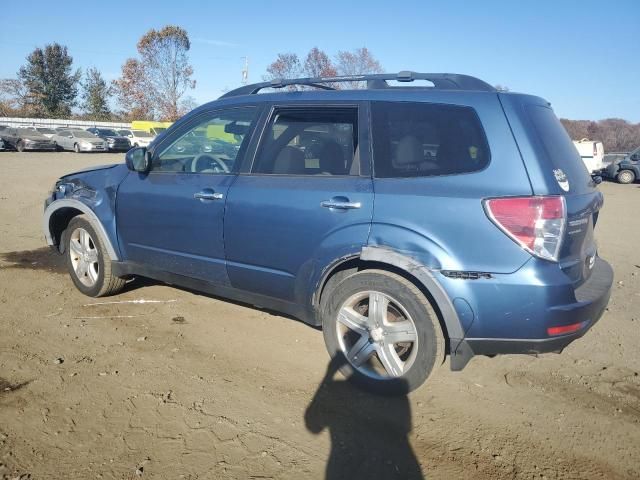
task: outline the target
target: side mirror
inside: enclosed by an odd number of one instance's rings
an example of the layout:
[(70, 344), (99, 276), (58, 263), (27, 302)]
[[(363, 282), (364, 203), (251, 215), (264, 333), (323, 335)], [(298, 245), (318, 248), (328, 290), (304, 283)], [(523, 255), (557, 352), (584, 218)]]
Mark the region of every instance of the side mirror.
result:
[(141, 173), (146, 173), (150, 170), (151, 164), (151, 155), (145, 147), (136, 147), (129, 150), (126, 154), (125, 158), (127, 166), (130, 170), (135, 171)]
[(73, 135), (68, 135), (68, 138), (72, 139), (73, 137)]

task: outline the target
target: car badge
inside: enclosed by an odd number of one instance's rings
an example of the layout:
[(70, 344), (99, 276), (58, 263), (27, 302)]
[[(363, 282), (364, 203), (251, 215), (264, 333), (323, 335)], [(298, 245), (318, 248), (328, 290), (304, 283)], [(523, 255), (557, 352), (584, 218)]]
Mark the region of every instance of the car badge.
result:
[(587, 259), (587, 266), (590, 271), (594, 266), (595, 264), (595, 254), (590, 256)]
[(560, 187), (561, 188), (566, 192), (568, 192), (570, 188), (569, 183), (569, 181), (566, 175), (563, 171), (562, 169), (554, 169), (553, 171), (555, 179)]

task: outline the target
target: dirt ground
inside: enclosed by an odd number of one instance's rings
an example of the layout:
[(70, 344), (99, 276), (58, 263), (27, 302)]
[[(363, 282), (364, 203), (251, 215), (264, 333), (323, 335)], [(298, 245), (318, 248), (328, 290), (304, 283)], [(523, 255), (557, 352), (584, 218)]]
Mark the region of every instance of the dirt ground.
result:
[(601, 255), (613, 264), (616, 277), (611, 303), (602, 320), (582, 339), (558, 355), (475, 358), (462, 373), (440, 368), (427, 384), (404, 399), (377, 398), (354, 390), (338, 376), (325, 378), (328, 360), (320, 331), (293, 320), (218, 299), (148, 281), (134, 280), (120, 296), (100, 299), (85, 298), (74, 288), (60, 259), (45, 246), (40, 224), (44, 197), (59, 175), (87, 166), (122, 161), (122, 155), (94, 155), (0, 152), (0, 479), (150, 478), (339, 479), (345, 468), (356, 468), (363, 478), (404, 478), (411, 464), (419, 463), (424, 479), (479, 479), (535, 478), (594, 479), (640, 478), (640, 256), (638, 252), (640, 185), (602, 184), (605, 202), (597, 230)]

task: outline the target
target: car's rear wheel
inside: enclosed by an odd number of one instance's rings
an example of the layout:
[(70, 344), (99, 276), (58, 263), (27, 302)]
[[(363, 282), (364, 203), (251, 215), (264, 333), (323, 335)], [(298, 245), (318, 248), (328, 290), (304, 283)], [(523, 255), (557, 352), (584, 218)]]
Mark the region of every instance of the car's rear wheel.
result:
[(617, 182), (623, 184), (629, 184), (634, 182), (635, 180), (635, 174), (633, 171), (629, 170), (622, 170), (617, 174), (616, 178)]
[(321, 306), (324, 338), (330, 355), (343, 357), (342, 373), (351, 381), (367, 390), (383, 394), (404, 394), (417, 388), (425, 381), (436, 366), (442, 363), (444, 352), (444, 340), (436, 315), (427, 299), (415, 285), (401, 276), (381, 270), (367, 270), (349, 275), (331, 290), (330, 298), (323, 298)]
[(107, 254), (103, 240), (93, 227), (84, 214), (72, 219), (65, 231), (64, 239), (66, 240), (66, 256), (67, 266), (72, 280), (77, 288), (86, 295), (96, 297), (111, 295), (118, 293), (124, 287), (126, 280), (112, 275), (111, 260)]

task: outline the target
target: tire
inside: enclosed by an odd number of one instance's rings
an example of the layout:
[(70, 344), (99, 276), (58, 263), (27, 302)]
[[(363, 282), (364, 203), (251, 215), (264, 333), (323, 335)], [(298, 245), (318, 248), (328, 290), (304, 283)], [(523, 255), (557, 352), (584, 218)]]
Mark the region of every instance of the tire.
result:
[(73, 218), (66, 229), (63, 237), (65, 244), (64, 253), (68, 270), (74, 284), (83, 294), (93, 297), (99, 297), (117, 294), (124, 287), (126, 280), (112, 275), (112, 263), (106, 251), (103, 240), (90, 223), (86, 215), (80, 215)]
[(76, 153), (81, 153), (79, 146), (77, 143), (75, 143), (73, 148)]
[(24, 152), (24, 143), (22, 141), (18, 141), (16, 145), (16, 150), (19, 152)]
[(632, 170), (628, 170), (624, 169), (626, 170), (622, 170), (617, 173), (616, 178), (617, 182), (621, 184), (629, 184), (634, 182), (636, 178), (635, 174)]
[[(332, 358), (341, 357), (340, 371), (357, 386), (371, 392), (384, 395), (402, 395), (414, 390), (424, 383), (434, 369), (441, 364), (444, 358), (444, 338), (436, 315), (428, 300), (414, 284), (399, 275), (381, 270), (365, 270), (346, 277), (321, 299), (321, 314), (324, 338), (327, 349)], [(383, 313), (370, 313), (369, 304), (373, 301), (387, 305)]]

